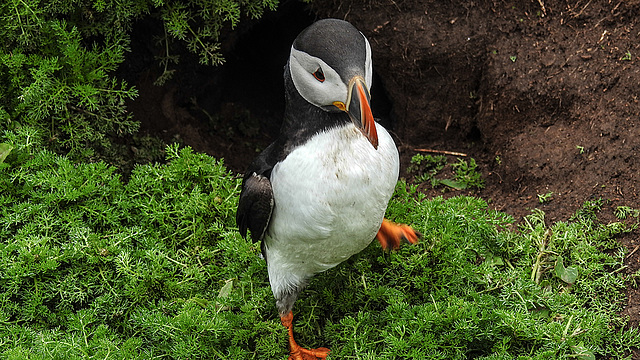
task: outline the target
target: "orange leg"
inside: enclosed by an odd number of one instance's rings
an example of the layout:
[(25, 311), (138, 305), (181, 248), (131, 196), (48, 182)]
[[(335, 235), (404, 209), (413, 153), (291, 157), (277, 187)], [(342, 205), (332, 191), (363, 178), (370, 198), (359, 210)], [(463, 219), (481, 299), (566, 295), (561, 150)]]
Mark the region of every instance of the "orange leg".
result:
[(396, 224), (386, 219), (384, 219), (376, 236), (381, 245), (384, 250), (395, 250), (399, 248), (401, 243), (403, 240), (409, 243), (413, 244), (417, 243), (422, 234), (408, 226), (403, 224)]
[(290, 353), (289, 360), (319, 360), (317, 359), (325, 360), (329, 354), (330, 350), (326, 348), (321, 347), (316, 349), (306, 349), (299, 346), (295, 341), (293, 335), (293, 323), (292, 325), (293, 315), (291, 311), (286, 315), (281, 317), (281, 321), (283, 325), (287, 328), (289, 337), (289, 341)]

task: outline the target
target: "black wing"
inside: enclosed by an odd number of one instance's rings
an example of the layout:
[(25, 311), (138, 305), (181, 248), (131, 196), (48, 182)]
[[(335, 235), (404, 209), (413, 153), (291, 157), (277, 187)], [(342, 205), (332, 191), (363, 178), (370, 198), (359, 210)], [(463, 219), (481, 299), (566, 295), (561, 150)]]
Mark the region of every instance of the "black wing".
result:
[(262, 241), (267, 230), (275, 202), (270, 180), (271, 171), (274, 165), (284, 157), (283, 147), (280, 141), (276, 141), (264, 150), (251, 164), (244, 177), (236, 215), (236, 221), (241, 235), (245, 238), (247, 233), (247, 229), (251, 231), (251, 235), (254, 241)]
[(267, 229), (275, 202), (274, 201), (270, 180), (263, 175), (254, 172), (245, 176), (236, 215), (236, 220), (242, 237), (246, 237), (248, 228), (251, 232), (252, 237), (255, 241), (262, 240)]

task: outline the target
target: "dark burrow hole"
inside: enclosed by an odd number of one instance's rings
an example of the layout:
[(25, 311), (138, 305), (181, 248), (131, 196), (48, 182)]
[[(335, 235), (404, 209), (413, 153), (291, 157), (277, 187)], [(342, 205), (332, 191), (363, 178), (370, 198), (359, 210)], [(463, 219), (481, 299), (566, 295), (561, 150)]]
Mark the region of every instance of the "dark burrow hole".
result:
[[(266, 12), (260, 20), (243, 19), (238, 28), (228, 32), (221, 45), (225, 63), (220, 66), (207, 66), (199, 64), (197, 57), (186, 50), (181, 43), (171, 42), (173, 54), (181, 56), (178, 64), (170, 64), (169, 69), (174, 70), (173, 77), (162, 86), (152, 84), (164, 71), (157, 58), (164, 55), (164, 43), (158, 40), (164, 32), (161, 22), (154, 19), (143, 20), (133, 28), (131, 51), (118, 74), (139, 90), (139, 97), (127, 106), (141, 124), (142, 133), (159, 136), (167, 142), (178, 141), (197, 150), (228, 159), (227, 163), (236, 170), (248, 165), (247, 159), (255, 156), (255, 151), (263, 148), (277, 137), (284, 108), (283, 70), (289, 55), (291, 44), (299, 32), (317, 19), (305, 3), (295, 1), (282, 3), (276, 12)], [(386, 127), (393, 127), (391, 116), (392, 104), (379, 77), (374, 73), (371, 95), (373, 115)], [(238, 152), (247, 152), (244, 157)], [(232, 161), (239, 156), (241, 160)]]

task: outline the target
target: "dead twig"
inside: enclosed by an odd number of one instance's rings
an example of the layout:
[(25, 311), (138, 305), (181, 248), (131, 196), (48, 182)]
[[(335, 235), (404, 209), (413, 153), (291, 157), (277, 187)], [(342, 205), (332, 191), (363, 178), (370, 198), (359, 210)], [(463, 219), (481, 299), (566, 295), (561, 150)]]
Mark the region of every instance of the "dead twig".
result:
[(419, 148), (415, 148), (414, 151), (423, 152), (433, 153), (449, 155), (456, 156), (461, 156), (465, 157), (469, 155), (463, 153), (448, 151), (444, 150), (428, 149)]
[(624, 258), (628, 258), (632, 256), (640, 247), (640, 245), (638, 245)]
[(574, 18), (576, 18), (580, 16), (581, 16), (585, 9), (589, 6), (592, 1), (593, 0), (589, 0), (586, 4), (578, 13), (573, 15)]
[(542, 16), (543, 18), (546, 14), (546, 10), (543, 0), (538, 0), (538, 2), (541, 7), (542, 12)]

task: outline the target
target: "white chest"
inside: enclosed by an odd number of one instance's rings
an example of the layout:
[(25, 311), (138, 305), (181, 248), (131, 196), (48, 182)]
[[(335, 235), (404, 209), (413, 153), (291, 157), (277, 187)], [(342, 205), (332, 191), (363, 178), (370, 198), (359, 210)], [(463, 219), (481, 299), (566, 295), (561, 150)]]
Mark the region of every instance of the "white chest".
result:
[(350, 124), (317, 135), (304, 145), (296, 149), (272, 169), (271, 180), (275, 202), (275, 206), (265, 241), (268, 262), (281, 264), (281, 271), (293, 271), (310, 275), (331, 268), (363, 249), (372, 241), (380, 226), (389, 200), (397, 183), (399, 168), (398, 152), (390, 136), (384, 128), (376, 124), (380, 145), (376, 150), (355, 126)]

